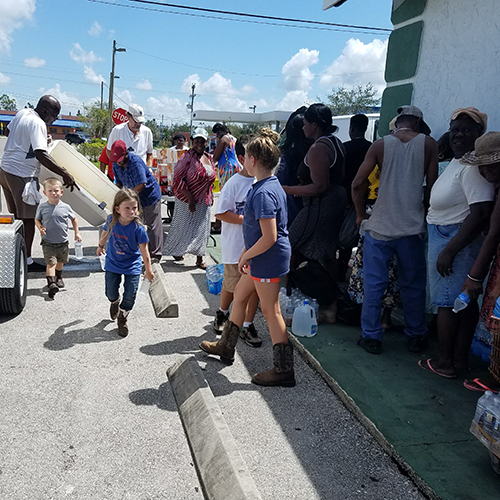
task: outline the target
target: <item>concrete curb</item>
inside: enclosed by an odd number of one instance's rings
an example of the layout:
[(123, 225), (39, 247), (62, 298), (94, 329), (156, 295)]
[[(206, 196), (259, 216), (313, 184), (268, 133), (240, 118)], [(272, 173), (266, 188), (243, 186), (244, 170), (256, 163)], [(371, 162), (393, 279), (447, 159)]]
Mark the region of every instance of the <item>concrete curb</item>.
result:
[(296, 350), (299, 351), (309, 365), (323, 378), (326, 383), (352, 413), (389, 455), (394, 461), (403, 474), (407, 475), (414, 483), (421, 492), (431, 500), (441, 500), (440, 498), (414, 470), (389, 442), (382, 433), (370, 419), (364, 415), (353, 399), (345, 392), (335, 379), (330, 376), (318, 361), (303, 345), (293, 334), (288, 331), (288, 336), (290, 341)]
[(164, 271), (159, 263), (152, 264), (152, 266), (155, 277), (152, 282), (149, 292), (150, 296), (155, 312), (156, 317), (161, 318), (179, 317), (179, 309), (177, 301), (171, 291), (169, 290), (166, 277)]
[(181, 419), (194, 460), (200, 481), (205, 495), (208, 500), (263, 500), (249, 471), (238, 450), (236, 444), (210, 388), (204, 377), (194, 357), (180, 356), (168, 369), (167, 373), (178, 408)]

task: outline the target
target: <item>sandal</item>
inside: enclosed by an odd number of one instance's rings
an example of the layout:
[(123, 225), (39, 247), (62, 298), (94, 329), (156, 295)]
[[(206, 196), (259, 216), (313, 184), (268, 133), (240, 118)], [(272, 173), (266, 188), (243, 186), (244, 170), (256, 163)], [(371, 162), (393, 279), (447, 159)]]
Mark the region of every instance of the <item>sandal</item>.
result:
[(207, 264), (202, 261), (196, 263), (196, 267), (201, 268), (199, 269), (206, 270), (207, 268)]
[(493, 384), (485, 383), (488, 381), (482, 382), (480, 378), (476, 378), (474, 379), (464, 380), (463, 384), (466, 389), (473, 391), (481, 392), (490, 391), (496, 394), (500, 393), (498, 387), (494, 388), (489, 386)]
[(452, 379), (457, 378), (457, 374), (448, 374), (441, 371), (436, 370), (431, 364), (431, 359), (423, 359), (418, 361), (418, 365), (423, 369), (427, 371), (435, 374), (447, 379)]
[(184, 256), (173, 256), (174, 260), (177, 261), (182, 261), (184, 260)]

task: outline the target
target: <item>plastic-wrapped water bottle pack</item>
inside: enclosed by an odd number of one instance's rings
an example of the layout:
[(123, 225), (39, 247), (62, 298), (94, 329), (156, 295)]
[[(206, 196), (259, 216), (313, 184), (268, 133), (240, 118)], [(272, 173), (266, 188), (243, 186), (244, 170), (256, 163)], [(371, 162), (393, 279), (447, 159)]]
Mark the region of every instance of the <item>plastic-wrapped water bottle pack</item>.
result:
[(319, 307), (317, 300), (306, 295), (296, 288), (292, 289), (292, 295), (288, 296), (286, 294), (286, 288), (282, 287), (280, 290), (280, 307), (286, 325), (291, 326), (292, 324), (293, 314), (296, 308), (302, 305), (306, 299), (315, 311), (316, 318), (318, 317)]

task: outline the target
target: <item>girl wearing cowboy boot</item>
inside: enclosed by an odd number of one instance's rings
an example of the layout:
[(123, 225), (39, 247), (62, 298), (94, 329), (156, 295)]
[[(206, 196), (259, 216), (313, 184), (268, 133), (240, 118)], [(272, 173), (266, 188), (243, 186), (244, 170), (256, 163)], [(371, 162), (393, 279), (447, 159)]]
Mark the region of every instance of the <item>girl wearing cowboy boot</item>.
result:
[(252, 382), (259, 385), (274, 386), (295, 386), (292, 346), (288, 342), (287, 330), (281, 314), (279, 303), (280, 277), (288, 273), (291, 252), (287, 228), (287, 210), (286, 195), (273, 172), (280, 158), (280, 151), (276, 144), (280, 135), (268, 128), (261, 128), (257, 136), (246, 145), (245, 166), (249, 174), (256, 177), (256, 181), (247, 195), (244, 211), (243, 230), (245, 247), (239, 259), (238, 268), (242, 276), (235, 289), (232, 309), (229, 321), (225, 324), (221, 338), (218, 342), (203, 341), (199, 347), (206, 352), (219, 356), (222, 361), (232, 365), (236, 345), (245, 316), (247, 302), (252, 293), (256, 291), (261, 302), (261, 308), (268, 325), (273, 345), (273, 369), (253, 375)]

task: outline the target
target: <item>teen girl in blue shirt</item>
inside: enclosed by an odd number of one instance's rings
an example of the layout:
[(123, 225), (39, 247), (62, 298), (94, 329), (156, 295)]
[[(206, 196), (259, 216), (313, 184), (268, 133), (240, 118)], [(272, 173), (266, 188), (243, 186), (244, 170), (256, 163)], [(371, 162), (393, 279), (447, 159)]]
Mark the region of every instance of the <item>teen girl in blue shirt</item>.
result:
[(281, 314), (279, 302), (280, 277), (288, 273), (291, 251), (287, 229), (287, 210), (286, 195), (273, 172), (280, 158), (280, 149), (275, 145), (280, 136), (269, 128), (259, 129), (259, 135), (246, 145), (245, 166), (249, 173), (257, 179), (247, 197), (244, 210), (243, 228), (245, 247), (239, 259), (238, 268), (242, 276), (234, 291), (234, 299), (230, 319), (225, 325), (221, 338), (218, 342), (203, 341), (200, 345), (201, 349), (210, 354), (218, 355), (223, 362), (230, 364), (234, 361), (235, 346), (244, 320), (247, 302), (254, 289), (259, 297), (263, 314), (267, 322), (273, 345), (273, 368), (265, 372), (255, 374), (252, 379), (253, 384), (271, 386), (295, 386), (292, 346), (288, 342), (287, 330)]

